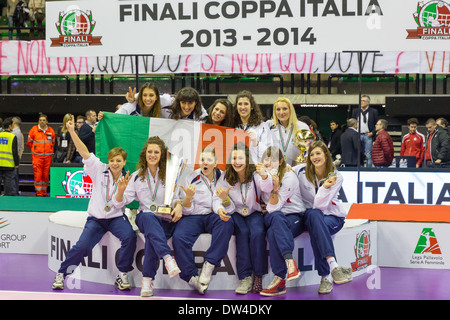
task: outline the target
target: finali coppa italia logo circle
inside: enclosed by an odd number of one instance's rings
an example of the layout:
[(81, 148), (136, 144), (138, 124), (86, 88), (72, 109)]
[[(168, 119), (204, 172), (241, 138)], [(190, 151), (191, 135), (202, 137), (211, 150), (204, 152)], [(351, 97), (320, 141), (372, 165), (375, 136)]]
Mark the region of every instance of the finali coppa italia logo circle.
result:
[(62, 185), (66, 193), (65, 198), (90, 198), (92, 195), (92, 189), (93, 185), (92, 180), (83, 170), (79, 170), (72, 173), (71, 171), (67, 171), (65, 175), (65, 180), (62, 181)]
[(414, 20), (419, 27), (416, 29), (411, 29), (407, 30), (408, 34), (407, 39), (437, 40), (450, 39), (450, 4), (448, 1), (436, 0), (428, 1), (419, 2), (413, 16)]
[(60, 36), (57, 38), (51, 38), (51, 46), (56, 47), (60, 46), (65, 47), (71, 46), (75, 47), (95, 45), (102, 45), (101, 40), (102, 36), (93, 36), (92, 33), (97, 23), (93, 19), (92, 11), (90, 10), (83, 11), (77, 7), (69, 7), (65, 12), (63, 11), (59, 13), (58, 21), (55, 24)]

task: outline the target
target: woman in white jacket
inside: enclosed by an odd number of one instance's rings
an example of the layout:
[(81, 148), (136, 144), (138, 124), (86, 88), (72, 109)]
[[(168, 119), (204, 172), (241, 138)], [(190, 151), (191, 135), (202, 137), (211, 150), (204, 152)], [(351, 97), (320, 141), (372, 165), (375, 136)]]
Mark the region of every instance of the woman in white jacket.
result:
[(299, 180), (302, 199), (307, 209), (304, 216), (304, 221), (306, 229), (310, 235), (311, 243), (315, 258), (315, 264), (319, 274), (322, 278), (318, 293), (330, 293), (333, 287), (333, 282), (340, 284), (348, 282), (352, 280), (352, 269), (339, 266), (336, 261), (333, 242), (331, 236), (339, 231), (343, 226), (345, 221), (346, 213), (338, 199), (338, 194), (343, 182), (342, 176), (336, 169), (333, 164), (331, 154), (323, 141), (315, 141), (309, 148), (308, 152), (307, 163), (294, 167)]
[(249, 145), (251, 157), (255, 164), (261, 160), (262, 155), (268, 146), (272, 145), (270, 130), (264, 119), (259, 107), (250, 91), (244, 90), (238, 93), (236, 97), (234, 119), (236, 128), (246, 130), (250, 139), (250, 145)]

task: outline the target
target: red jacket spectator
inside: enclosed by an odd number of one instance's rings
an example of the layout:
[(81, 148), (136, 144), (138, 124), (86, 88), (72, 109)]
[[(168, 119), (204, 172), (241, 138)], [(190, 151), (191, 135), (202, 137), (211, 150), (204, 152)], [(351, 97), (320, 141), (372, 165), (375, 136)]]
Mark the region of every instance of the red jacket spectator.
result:
[(382, 129), (377, 132), (377, 136), (372, 148), (372, 161), (375, 166), (391, 166), (394, 156), (394, 151), (392, 138), (390, 136), (387, 131)]
[(424, 159), (425, 141), (425, 136), (417, 131), (412, 134), (409, 132), (404, 136), (402, 140), (400, 156), (416, 156), (416, 165), (420, 167)]

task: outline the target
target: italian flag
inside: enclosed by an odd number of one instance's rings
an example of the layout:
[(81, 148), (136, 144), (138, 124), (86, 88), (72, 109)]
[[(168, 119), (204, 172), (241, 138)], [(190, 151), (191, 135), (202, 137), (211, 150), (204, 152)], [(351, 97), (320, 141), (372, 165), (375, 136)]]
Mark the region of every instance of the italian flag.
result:
[(104, 112), (104, 117), (98, 124), (95, 132), (96, 146), (96, 155), (102, 162), (107, 163), (107, 155), (110, 150), (115, 147), (122, 147), (127, 153), (127, 163), (125, 169), (131, 173), (135, 171), (140, 153), (147, 139), (153, 136), (158, 136), (164, 141), (170, 152), (180, 157), (187, 159), (187, 167), (193, 169), (198, 168), (200, 152), (209, 145), (215, 149), (219, 169), (224, 170), (230, 152), (233, 146), (237, 142), (243, 142), (249, 145), (249, 139), (246, 133), (242, 130), (206, 124), (189, 120), (178, 120), (133, 116)]

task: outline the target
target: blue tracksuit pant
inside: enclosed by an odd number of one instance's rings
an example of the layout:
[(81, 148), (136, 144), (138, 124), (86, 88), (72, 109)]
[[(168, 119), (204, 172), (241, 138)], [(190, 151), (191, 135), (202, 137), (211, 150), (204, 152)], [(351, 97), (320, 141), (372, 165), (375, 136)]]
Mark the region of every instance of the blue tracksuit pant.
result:
[(268, 269), (268, 263), (266, 245), (266, 235), (263, 216), (261, 212), (253, 212), (253, 213), (245, 217), (237, 213), (232, 214), (232, 219), (234, 223), (234, 234), (236, 238), (236, 265), (239, 279), (241, 280), (252, 275), (252, 271), (256, 276), (261, 276), (267, 273)]
[(155, 280), (156, 273), (159, 267), (160, 259), (167, 254), (171, 254), (171, 250), (166, 241), (172, 236), (177, 224), (163, 220), (151, 212), (141, 212), (136, 216), (136, 224), (141, 232), (144, 234), (145, 240), (144, 258), (143, 265), (143, 270), (142, 272), (144, 277), (149, 277)]
[(287, 272), (287, 268), (284, 255), (293, 253), (294, 247), (294, 234), (300, 235), (304, 231), (303, 214), (290, 214), (286, 216), (280, 211), (269, 213), (264, 214), (264, 220), (267, 231), (267, 238), (269, 245), (270, 254), (269, 254), (272, 272), (277, 276), (283, 279), (285, 278)]
[(185, 216), (177, 222), (177, 227), (173, 235), (172, 243), (173, 243), (175, 258), (181, 269), (180, 277), (187, 282), (194, 276), (198, 276), (198, 269), (195, 264), (192, 248), (201, 233), (207, 233), (212, 234), (211, 243), (205, 254), (205, 260), (217, 267), (220, 266), (223, 258), (227, 253), (230, 239), (234, 231), (234, 224), (232, 219), (226, 222), (221, 220), (218, 214), (212, 213), (205, 215), (191, 215)]
[(315, 259), (315, 265), (319, 275), (322, 276), (326, 276), (330, 273), (330, 269), (325, 257), (332, 256), (337, 259), (335, 254), (333, 242), (331, 236), (335, 234), (342, 229), (346, 218), (343, 218), (331, 215), (324, 215), (320, 209), (308, 209), (305, 213), (304, 220), (305, 226), (310, 236), (310, 240)]
[(133, 269), (132, 265), (135, 251), (136, 249), (136, 235), (132, 228), (127, 216), (123, 214), (123, 216), (111, 219), (100, 219), (90, 216), (88, 217), (82, 233), (76, 244), (68, 251), (66, 258), (62, 263), (58, 272), (61, 273), (67, 274), (67, 269), (71, 266), (78, 266), (84, 257), (88, 256), (97, 243), (101, 240), (104, 234), (109, 231), (121, 241), (121, 247), (117, 266), (120, 272), (128, 272)]

